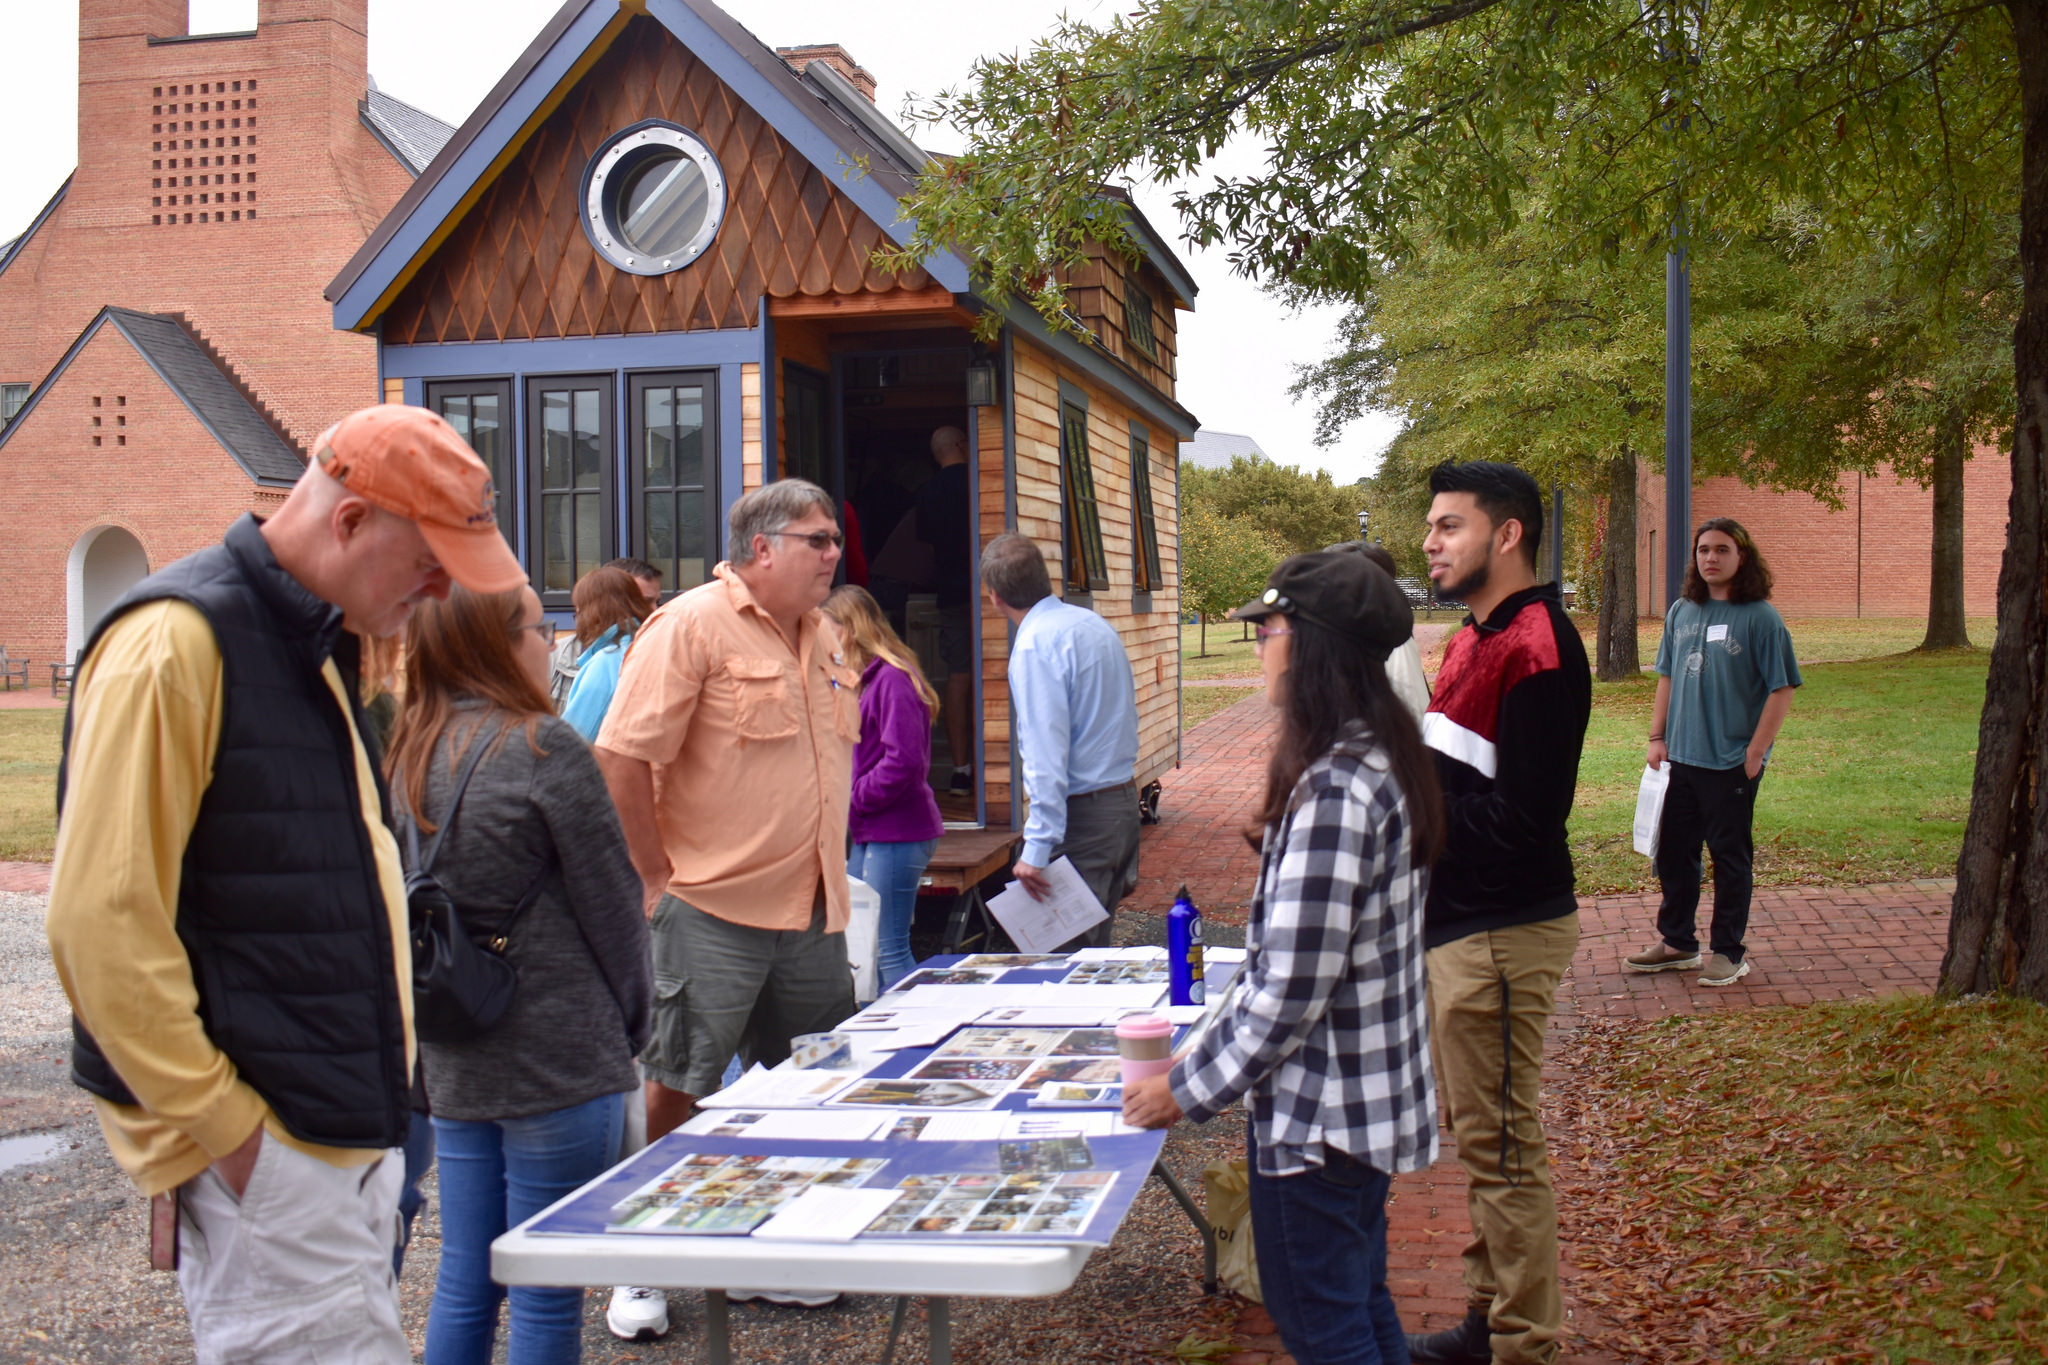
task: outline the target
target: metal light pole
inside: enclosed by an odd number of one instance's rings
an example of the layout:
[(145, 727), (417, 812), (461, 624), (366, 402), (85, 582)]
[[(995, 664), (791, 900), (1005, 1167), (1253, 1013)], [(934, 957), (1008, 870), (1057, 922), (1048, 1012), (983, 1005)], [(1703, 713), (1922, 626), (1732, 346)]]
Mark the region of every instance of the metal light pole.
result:
[(1691, 554), (1691, 397), (1690, 378), (1691, 348), (1690, 275), (1689, 253), (1681, 235), (1684, 210), (1682, 200), (1672, 222), (1672, 250), (1667, 254), (1665, 411), (1665, 492), (1666, 552), (1664, 601), (1667, 608), (1679, 597)]

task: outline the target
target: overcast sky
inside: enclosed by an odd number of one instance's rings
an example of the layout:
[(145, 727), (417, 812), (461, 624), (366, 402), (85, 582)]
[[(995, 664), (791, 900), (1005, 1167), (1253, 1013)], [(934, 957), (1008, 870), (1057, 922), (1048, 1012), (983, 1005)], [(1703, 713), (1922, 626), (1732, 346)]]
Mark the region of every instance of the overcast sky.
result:
[[(1313, 408), (1288, 396), (1296, 364), (1318, 360), (1330, 345), (1337, 309), (1290, 313), (1263, 292), (1231, 274), (1222, 250), (1195, 253), (1174, 241), (1201, 289), (1195, 312), (1181, 316), (1180, 399), (1209, 429), (1250, 434), (1280, 463), (1328, 468), (1341, 483), (1369, 473), (1396, 429), (1392, 419), (1360, 421), (1327, 451), (1313, 446)], [(885, 6), (850, 7), (841, 0), (721, 0), (730, 11), (771, 47), (838, 41), (877, 78), (881, 108), (897, 116), (909, 95), (925, 96), (963, 82), (976, 55), (1016, 49), (1050, 27), (1062, 10), (1076, 17), (1109, 12), (1114, 0), (1020, 0), (964, 8), (957, 0), (889, 0)], [(559, 6), (559, 0), (370, 0), (370, 69), (381, 88), (451, 123), (460, 124)], [(77, 15), (74, 0), (20, 0), (8, 6), (11, 79), (0, 83), (0, 125), (41, 135), (15, 137), (9, 150), (14, 170), (0, 180), (0, 241), (22, 230), (75, 164)], [(191, 0), (191, 32), (235, 31), (254, 27), (255, 0)], [(1177, 240), (1179, 228), (1166, 193), (1141, 186), (1138, 202), (1161, 233)], [(922, 127), (912, 132), (934, 150), (951, 150), (947, 134)]]

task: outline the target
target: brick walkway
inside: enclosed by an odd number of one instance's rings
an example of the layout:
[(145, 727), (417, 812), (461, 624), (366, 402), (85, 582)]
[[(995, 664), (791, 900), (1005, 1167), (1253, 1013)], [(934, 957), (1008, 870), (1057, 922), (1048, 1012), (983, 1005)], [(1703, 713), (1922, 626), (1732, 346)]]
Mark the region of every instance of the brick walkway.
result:
[[(1844, 887), (1777, 887), (1756, 891), (1748, 940), (1752, 973), (1734, 988), (1700, 988), (1692, 971), (1644, 975), (1627, 971), (1621, 959), (1654, 939), (1655, 894), (1581, 898), (1581, 950), (1561, 986), (1551, 1048), (1565, 1045), (1578, 1020), (1590, 1014), (1641, 1017), (1931, 991), (1946, 941), (1952, 880)], [(1261, 695), (1230, 706), (1184, 736), (1182, 767), (1165, 778), (1160, 824), (1144, 829), (1137, 904), (1165, 904), (1183, 879), (1203, 912), (1228, 925), (1243, 925), (1258, 863), (1240, 833), (1262, 786), (1270, 709)], [(1389, 1282), (1409, 1330), (1433, 1331), (1453, 1324), (1465, 1311), (1459, 1257), (1470, 1228), (1453, 1138), (1443, 1130), (1439, 1160), (1429, 1169), (1397, 1178), (1389, 1204)], [(1225, 1365), (1291, 1365), (1263, 1309), (1248, 1304), (1239, 1315), (1238, 1351)], [(1568, 1253), (1564, 1260), (1568, 1326), (1576, 1312)], [(1589, 1362), (1597, 1358), (1567, 1349), (1566, 1359)]]

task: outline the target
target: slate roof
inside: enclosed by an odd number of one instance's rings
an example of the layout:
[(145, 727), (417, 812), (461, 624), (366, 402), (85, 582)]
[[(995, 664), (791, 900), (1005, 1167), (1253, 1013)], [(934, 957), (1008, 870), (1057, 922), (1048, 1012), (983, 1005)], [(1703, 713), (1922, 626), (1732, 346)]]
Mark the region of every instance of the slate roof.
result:
[(111, 324), (124, 336), (193, 415), (257, 483), (286, 487), (296, 482), (305, 467), (303, 458), (256, 406), (250, 397), (178, 315), (149, 313), (110, 306), (102, 309), (33, 392), (13, 422), (0, 435), (0, 445), (25, 426), (24, 420), (103, 326)]
[(407, 168), (414, 177), (419, 176), (454, 135), (455, 128), (420, 109), (381, 91), (372, 77), (365, 100), (359, 102), (359, 112), (363, 123)]
[(1248, 435), (1203, 429), (1196, 432), (1192, 440), (1179, 443), (1179, 458), (1183, 466), (1207, 469), (1225, 469), (1236, 456), (1271, 458), (1254, 438)]

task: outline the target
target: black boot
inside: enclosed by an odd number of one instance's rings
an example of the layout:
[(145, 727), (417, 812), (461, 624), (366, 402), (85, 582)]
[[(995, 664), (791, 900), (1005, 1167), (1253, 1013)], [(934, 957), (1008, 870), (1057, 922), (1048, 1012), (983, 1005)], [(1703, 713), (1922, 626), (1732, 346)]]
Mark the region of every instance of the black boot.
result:
[(1409, 1334), (1407, 1338), (1411, 1361), (1418, 1365), (1492, 1365), (1488, 1314), (1478, 1310), (1468, 1310), (1467, 1316), (1456, 1327), (1430, 1334)]

